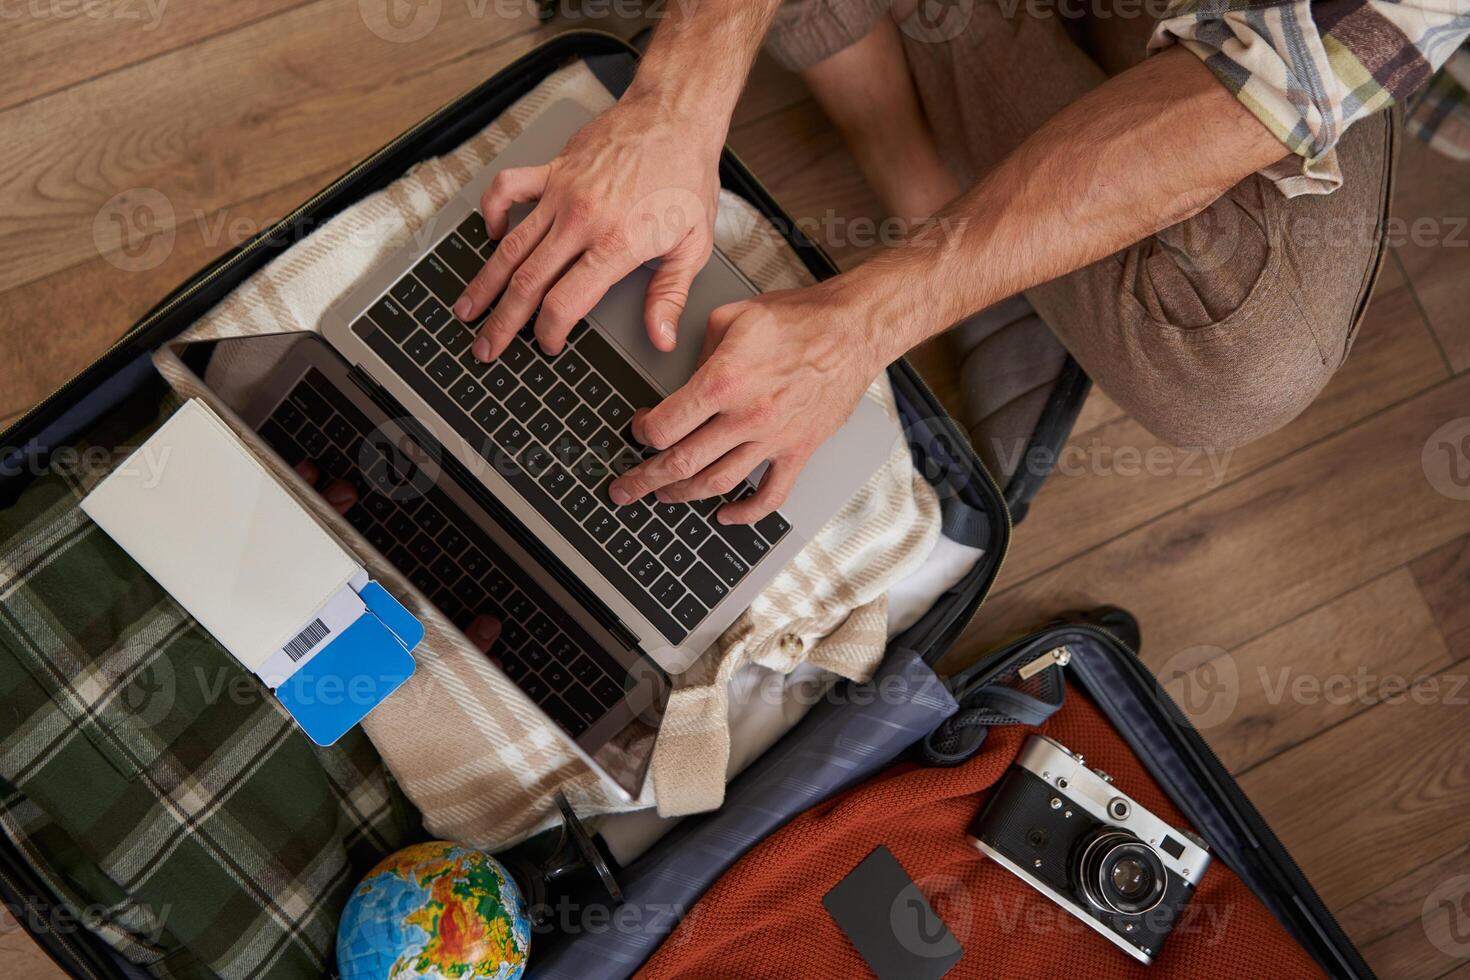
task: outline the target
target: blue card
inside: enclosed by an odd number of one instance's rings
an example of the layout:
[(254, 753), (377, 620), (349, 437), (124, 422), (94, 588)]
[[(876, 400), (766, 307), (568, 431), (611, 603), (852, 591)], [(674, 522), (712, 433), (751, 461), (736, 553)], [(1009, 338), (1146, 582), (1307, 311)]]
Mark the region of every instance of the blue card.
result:
[(318, 745), (327, 746), (336, 742), (411, 676), (416, 666), (410, 652), (423, 639), (424, 629), (414, 616), (376, 582), (368, 582), (358, 594), (366, 608), (356, 620), (317, 649), (275, 691), (277, 698), (311, 739)]

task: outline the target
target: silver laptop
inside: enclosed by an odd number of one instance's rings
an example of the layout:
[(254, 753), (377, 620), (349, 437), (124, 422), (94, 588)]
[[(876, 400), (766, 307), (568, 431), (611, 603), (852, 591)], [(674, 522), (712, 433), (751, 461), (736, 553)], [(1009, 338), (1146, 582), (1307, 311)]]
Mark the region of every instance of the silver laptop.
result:
[[(323, 322), (323, 337), (379, 402), (403, 410), (420, 440), (432, 442), (453, 460), (449, 483), (466, 477), (472, 494), (494, 506), (462, 509), (468, 520), (490, 522), (540, 546), (516, 556), (564, 585), (558, 598), (603, 627), (601, 639), (621, 642), (620, 660), (645, 655), (671, 674), (686, 670), (881, 464), (900, 433), (881, 407), (864, 398), (843, 428), (816, 452), (780, 511), (750, 526), (721, 526), (712, 517), (720, 505), (752, 491), (761, 471), (726, 496), (682, 505), (648, 500), (618, 508), (606, 496), (610, 481), (650, 453), (631, 436), (631, 415), (679, 388), (695, 370), (708, 316), (716, 308), (757, 292), (717, 249), (692, 285), (675, 353), (659, 352), (646, 338), (643, 309), (650, 268), (641, 268), (617, 284), (575, 329), (563, 353), (551, 358), (540, 351), (529, 325), (496, 362), (480, 365), (469, 352), (474, 332), (448, 311), (495, 247), (477, 210), (482, 193), (500, 169), (547, 163), (593, 115), (572, 101), (552, 104), (418, 234), (334, 304)], [(285, 396), (279, 384), (253, 421), (264, 422)], [(598, 739), (584, 730), (572, 740), (594, 755)], [(530, 210), (524, 206), (512, 212), (512, 225)]]

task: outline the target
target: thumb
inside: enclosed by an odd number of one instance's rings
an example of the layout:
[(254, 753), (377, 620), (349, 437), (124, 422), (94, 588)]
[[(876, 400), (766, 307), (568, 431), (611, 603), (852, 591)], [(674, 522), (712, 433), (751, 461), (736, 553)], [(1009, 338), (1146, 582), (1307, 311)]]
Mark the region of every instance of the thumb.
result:
[(645, 318), (649, 337), (656, 348), (666, 352), (671, 351), (676, 347), (678, 323), (687, 303), (689, 291), (693, 280), (709, 258), (712, 246), (700, 236), (690, 233), (663, 257), (660, 266), (653, 274), (647, 290), (645, 305)]

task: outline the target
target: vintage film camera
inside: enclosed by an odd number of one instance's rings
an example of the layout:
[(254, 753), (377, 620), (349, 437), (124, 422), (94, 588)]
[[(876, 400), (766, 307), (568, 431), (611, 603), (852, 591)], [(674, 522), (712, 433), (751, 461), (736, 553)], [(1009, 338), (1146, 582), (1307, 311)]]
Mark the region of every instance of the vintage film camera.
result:
[(1114, 787), (1110, 775), (1087, 767), (1081, 757), (1047, 736), (1033, 735), (995, 789), (972, 829), (979, 850), (1143, 963), (1151, 964), (1211, 862), (1206, 845), (1189, 832), (1171, 827)]

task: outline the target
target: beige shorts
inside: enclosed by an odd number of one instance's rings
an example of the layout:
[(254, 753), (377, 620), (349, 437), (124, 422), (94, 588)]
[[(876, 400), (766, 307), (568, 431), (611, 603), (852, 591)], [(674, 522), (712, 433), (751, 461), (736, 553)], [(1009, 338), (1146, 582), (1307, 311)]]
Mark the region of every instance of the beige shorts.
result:
[[(1261, 176), (1249, 176), (1200, 214), (1067, 276), (1028, 290), (1027, 296), (1050, 328), (1113, 400), (1156, 435), (1179, 446), (1226, 447), (1250, 441), (1287, 423), (1312, 401), (1345, 359), (1383, 258), (1385, 225), (1400, 123), (1397, 111), (1386, 111), (1351, 127), (1337, 147), (1344, 185), (1331, 195), (1286, 198)], [(798, 71), (865, 37), (882, 16), (898, 19), (908, 65), (943, 156), (967, 185), (986, 172), (1057, 111), (1112, 75), (1141, 61), (1154, 20), (1132, 2), (1133, 15), (1096, 16), (1097, 0), (919, 0), (810, 0), (790, 0), (779, 13), (767, 44), (775, 59)]]

